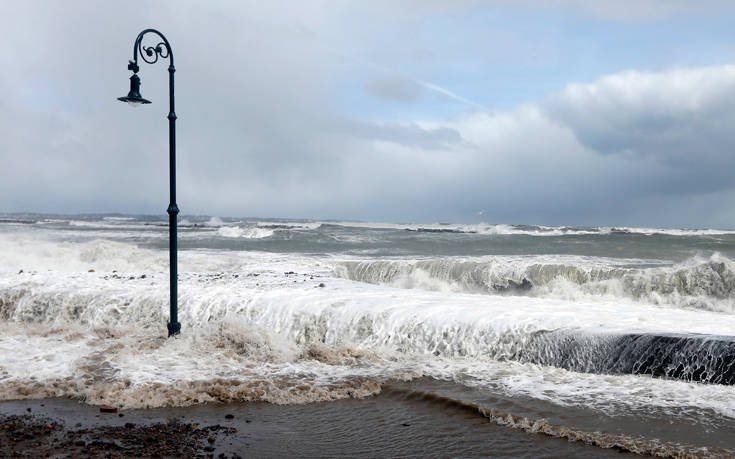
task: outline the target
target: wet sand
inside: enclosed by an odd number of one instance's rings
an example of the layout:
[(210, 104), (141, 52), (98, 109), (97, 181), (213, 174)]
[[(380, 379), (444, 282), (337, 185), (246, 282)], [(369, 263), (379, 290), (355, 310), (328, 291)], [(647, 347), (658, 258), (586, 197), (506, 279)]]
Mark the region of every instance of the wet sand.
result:
[(427, 403), (425, 399), (387, 391), (380, 395), (360, 400), (352, 399), (332, 402), (281, 406), (267, 403), (211, 404), (190, 407), (142, 410), (123, 410), (118, 413), (101, 413), (99, 408), (67, 399), (23, 400), (0, 402), (0, 442), (3, 456), (40, 457), (47, 455), (61, 457), (285, 457), (330, 457), (443, 456), (546, 457), (606, 457), (632, 455), (615, 449), (606, 449), (500, 425), (461, 405), (441, 402)]

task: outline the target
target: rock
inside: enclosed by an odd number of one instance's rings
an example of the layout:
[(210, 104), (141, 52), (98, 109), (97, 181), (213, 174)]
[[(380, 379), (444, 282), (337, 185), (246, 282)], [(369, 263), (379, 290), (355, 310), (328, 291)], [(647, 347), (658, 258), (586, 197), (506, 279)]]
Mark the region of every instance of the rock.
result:
[(227, 419), (233, 419), (234, 417), (234, 415), (232, 414), (228, 414), (224, 417)]
[(324, 283), (320, 283), (318, 286), (321, 288), (325, 287), (325, 284)]

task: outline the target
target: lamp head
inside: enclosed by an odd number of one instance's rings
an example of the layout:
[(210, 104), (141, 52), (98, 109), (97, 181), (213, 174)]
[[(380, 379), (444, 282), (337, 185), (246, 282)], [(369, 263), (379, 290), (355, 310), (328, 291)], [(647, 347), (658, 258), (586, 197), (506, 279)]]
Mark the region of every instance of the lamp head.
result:
[(152, 103), (148, 100), (141, 97), (140, 90), (140, 78), (134, 73), (130, 78), (130, 90), (127, 96), (119, 97), (118, 100), (122, 101), (127, 103), (133, 107), (137, 107), (139, 105)]

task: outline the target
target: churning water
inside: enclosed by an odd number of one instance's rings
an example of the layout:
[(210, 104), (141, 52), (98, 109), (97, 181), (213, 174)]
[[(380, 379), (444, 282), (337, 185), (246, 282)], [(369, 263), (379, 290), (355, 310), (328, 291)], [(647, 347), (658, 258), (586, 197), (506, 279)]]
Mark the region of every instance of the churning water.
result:
[[(214, 401), (265, 401), (284, 405), (365, 397), (389, 390), (393, 395), (469, 409), (496, 423), (603, 446), (618, 446), (640, 452), (675, 454), (728, 454), (735, 445), (731, 435), (735, 420), (735, 231), (552, 227), (512, 225), (380, 224), (349, 222), (267, 221), (191, 217), (180, 221), (179, 310), (182, 332), (176, 340), (165, 337), (168, 308), (168, 235), (166, 221), (148, 217), (12, 215), (0, 221), (0, 399), (64, 396), (134, 408), (194, 405)], [(422, 387), (400, 388), (417, 381)]]

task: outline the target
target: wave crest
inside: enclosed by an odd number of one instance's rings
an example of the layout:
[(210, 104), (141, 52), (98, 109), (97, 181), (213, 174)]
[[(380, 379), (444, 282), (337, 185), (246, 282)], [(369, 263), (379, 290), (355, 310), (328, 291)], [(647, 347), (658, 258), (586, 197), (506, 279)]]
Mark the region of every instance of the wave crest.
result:
[(702, 309), (725, 312), (735, 312), (735, 262), (716, 253), (707, 260), (697, 257), (673, 266), (644, 268), (586, 262), (576, 259), (568, 261), (541, 261), (535, 258), (506, 259), (499, 257), (479, 261), (450, 258), (427, 260), (414, 260), (344, 261), (337, 264), (335, 271), (338, 276), (351, 280), (403, 288), (456, 292), (501, 294), (506, 293), (571, 300), (609, 299), (615, 297), (655, 304)]
[(273, 236), (275, 230), (266, 228), (254, 227), (249, 227), (243, 228), (235, 226), (223, 226), (218, 228), (217, 234), (220, 236), (230, 238), (239, 238), (258, 239)]

